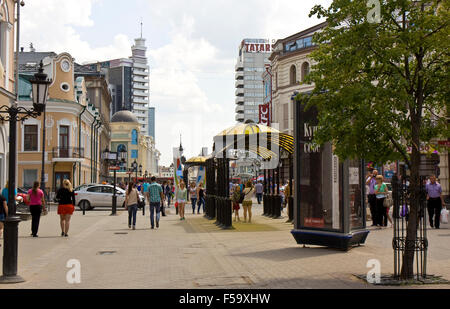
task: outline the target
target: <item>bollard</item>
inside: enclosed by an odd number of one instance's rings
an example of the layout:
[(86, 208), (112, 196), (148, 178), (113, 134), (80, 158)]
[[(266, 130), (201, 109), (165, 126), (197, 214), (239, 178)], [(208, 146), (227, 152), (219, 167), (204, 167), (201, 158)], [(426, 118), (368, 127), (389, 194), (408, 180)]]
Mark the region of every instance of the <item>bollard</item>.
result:
[(275, 197), (274, 195), (274, 214), (273, 218), (276, 219), (281, 218), (281, 209), (282, 199), (280, 195), (276, 195)]
[(288, 206), (289, 218), (288, 222), (293, 223), (294, 219), (294, 199), (292, 196), (288, 198)]
[(266, 216), (267, 216), (267, 196), (265, 193), (263, 196), (263, 214), (261, 215)]

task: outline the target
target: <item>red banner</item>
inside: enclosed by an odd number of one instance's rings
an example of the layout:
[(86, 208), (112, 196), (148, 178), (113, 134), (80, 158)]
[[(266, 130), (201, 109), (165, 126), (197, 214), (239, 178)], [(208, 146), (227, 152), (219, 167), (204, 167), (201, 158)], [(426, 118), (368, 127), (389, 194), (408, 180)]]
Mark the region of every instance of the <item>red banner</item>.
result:
[(271, 122), (270, 115), (270, 103), (265, 104), (259, 105), (259, 124), (270, 126)]

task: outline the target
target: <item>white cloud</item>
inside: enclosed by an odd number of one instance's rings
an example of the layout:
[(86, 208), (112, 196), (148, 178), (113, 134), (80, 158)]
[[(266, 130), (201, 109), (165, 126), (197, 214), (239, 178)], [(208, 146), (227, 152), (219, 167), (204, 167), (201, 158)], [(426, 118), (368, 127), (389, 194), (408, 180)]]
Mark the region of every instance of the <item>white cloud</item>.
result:
[(233, 120), (233, 111), (226, 108), (222, 105), (212, 101), (201, 87), (199, 76), (205, 70), (215, 70), (232, 73), (234, 66), (233, 59), (221, 59), (217, 48), (204, 38), (192, 38), (195, 28), (195, 20), (191, 17), (184, 15), (180, 24), (172, 23), (173, 28), (170, 35), (170, 43), (157, 49), (151, 50), (149, 54), (155, 66), (151, 73), (151, 102), (157, 106), (157, 146), (162, 153), (162, 161), (165, 165), (171, 162), (172, 154), (172, 148), (178, 146), (180, 132), (183, 136), (183, 146), (187, 150), (186, 156), (193, 156), (198, 154), (204, 146), (211, 148), (213, 135), (218, 133), (220, 124), (225, 126)]
[(115, 35), (112, 43), (107, 46), (97, 47), (93, 47), (91, 43), (82, 39), (75, 29), (75, 27), (84, 27), (95, 28), (95, 23), (91, 18), (92, 6), (100, 0), (40, 0), (38, 1), (27, 1), (25, 6), (21, 11), (21, 45), (27, 49), (30, 43), (33, 43), (35, 48), (39, 51), (69, 52), (80, 63), (87, 61), (124, 57), (130, 53), (130, 47), (132, 42), (125, 34), (119, 34)]

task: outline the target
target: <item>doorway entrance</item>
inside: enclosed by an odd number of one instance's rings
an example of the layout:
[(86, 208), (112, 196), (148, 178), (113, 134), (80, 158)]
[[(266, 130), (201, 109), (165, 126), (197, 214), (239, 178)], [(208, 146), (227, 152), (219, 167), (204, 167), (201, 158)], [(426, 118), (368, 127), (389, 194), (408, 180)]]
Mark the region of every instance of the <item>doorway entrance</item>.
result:
[(69, 179), (70, 181), (70, 172), (55, 172), (55, 189), (57, 190), (62, 187), (63, 182), (65, 179)]

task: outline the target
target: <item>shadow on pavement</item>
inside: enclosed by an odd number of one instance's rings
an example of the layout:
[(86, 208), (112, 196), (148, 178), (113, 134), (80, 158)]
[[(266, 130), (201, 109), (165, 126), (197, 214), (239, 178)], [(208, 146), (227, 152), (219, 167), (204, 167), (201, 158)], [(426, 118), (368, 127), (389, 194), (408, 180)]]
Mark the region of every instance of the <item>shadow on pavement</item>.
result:
[(336, 255), (344, 255), (347, 253), (337, 250), (319, 247), (292, 247), (290, 248), (286, 248), (270, 250), (258, 251), (245, 253), (235, 254), (230, 254), (230, 256), (234, 256), (254, 258), (259, 258), (266, 259), (274, 261), (281, 261), (296, 260), (306, 258), (325, 256)]

